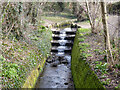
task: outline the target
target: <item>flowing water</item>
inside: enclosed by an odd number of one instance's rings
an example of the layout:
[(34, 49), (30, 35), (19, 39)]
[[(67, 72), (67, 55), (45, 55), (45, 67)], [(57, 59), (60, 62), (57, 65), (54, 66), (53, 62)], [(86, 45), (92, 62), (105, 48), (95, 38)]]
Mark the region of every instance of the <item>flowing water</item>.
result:
[[(59, 33), (58, 37), (59, 37), (61, 38), (55, 41), (58, 41), (59, 45), (57, 46), (56, 46), (51, 47), (58, 52), (52, 52), (52, 49), (51, 52), (51, 57), (46, 60), (46, 65), (43, 72), (39, 77), (36, 84), (36, 88), (73, 88), (74, 90), (74, 86), (71, 73), (71, 55), (65, 52), (65, 50), (69, 50), (67, 51), (71, 50), (72, 46), (71, 47), (66, 46), (66, 43), (69, 41), (65, 39), (67, 36), (66, 32), (68, 32), (69, 30), (69, 32), (73, 30), (70, 28), (66, 28), (64, 29), (59, 31)], [(55, 33), (53, 36), (54, 38)], [(71, 42), (73, 42), (72, 39)]]

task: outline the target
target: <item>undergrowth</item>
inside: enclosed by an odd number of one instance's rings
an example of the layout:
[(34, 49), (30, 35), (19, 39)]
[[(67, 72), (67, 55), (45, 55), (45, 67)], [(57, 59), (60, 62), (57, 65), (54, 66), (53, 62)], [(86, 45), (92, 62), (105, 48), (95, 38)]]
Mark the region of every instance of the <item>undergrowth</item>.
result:
[(14, 38), (13, 40), (7, 39), (4, 40), (2, 44), (2, 55), (0, 55), (1, 66), (0, 70), (1, 68), (2, 73), (0, 73), (0, 75), (2, 78), (2, 88), (18, 88), (22, 87), (22, 86), (30, 72), (33, 69), (39, 64), (42, 62), (43, 58), (48, 56), (50, 51), (51, 45), (50, 40), (51, 42), (52, 36), (52, 31), (43, 26), (38, 26), (38, 28), (31, 33), (30, 32), (28, 36), (30, 39), (31, 44), (26, 42), (23, 40), (21, 40), (19, 41)]
[(75, 88), (100, 88), (104, 89), (104, 88), (94, 72), (91, 70), (91, 66), (90, 68), (88, 61), (87, 63), (87, 58), (92, 56), (92, 54), (88, 53), (89, 47), (90, 49), (90, 44), (84, 42), (81, 38), (81, 37), (84, 38), (85, 36), (86, 35), (80, 32), (85, 32), (90, 30), (84, 29), (82, 29), (82, 28), (78, 30), (76, 34), (76, 36), (74, 40), (74, 43), (72, 51), (72, 55), (71, 68), (74, 82), (75, 86)]
[[(80, 28), (79, 30), (78, 28), (77, 36), (76, 34), (78, 42), (77, 43), (79, 48), (80, 54), (80, 58), (83, 60), (87, 60), (87, 61), (98, 76), (100, 78), (101, 82), (105, 87), (109, 87), (114, 86), (115, 88), (119, 88), (119, 86), (118, 81), (119, 83), (119, 78), (118, 80), (119, 74), (120, 66), (118, 58), (119, 54), (118, 56), (119, 51), (117, 47), (116, 47), (114, 42), (112, 40), (111, 42), (112, 48), (112, 52), (115, 63), (113, 66), (114, 67), (110, 67), (108, 63), (107, 62), (106, 51), (100, 48), (104, 48), (105, 47), (101, 47), (100, 44), (101, 44), (100, 42), (98, 43), (95, 42), (93, 38), (97, 38), (98, 39), (97, 37), (94, 37), (90, 35), (94, 35), (90, 33), (90, 29), (88, 29)], [(115, 85), (113, 85), (113, 80), (114, 82)], [(113, 78), (113, 77), (117, 77), (114, 79)], [(91, 43), (91, 42), (93, 43), (95, 44), (92, 44)], [(92, 45), (89, 45), (90, 43)], [(97, 46), (95, 47), (94, 45), (95, 45)], [(117, 84), (118, 84), (118, 86), (116, 86)], [(86, 39), (87, 36), (87, 41)], [(91, 39), (88, 39), (89, 38)], [(94, 41), (91, 41), (92, 40)]]

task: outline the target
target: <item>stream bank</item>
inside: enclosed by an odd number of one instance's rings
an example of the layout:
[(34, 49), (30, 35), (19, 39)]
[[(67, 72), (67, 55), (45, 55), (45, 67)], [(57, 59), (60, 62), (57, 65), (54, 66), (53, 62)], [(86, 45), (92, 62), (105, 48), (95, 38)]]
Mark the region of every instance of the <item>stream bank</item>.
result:
[(72, 56), (71, 63), (71, 68), (73, 77), (74, 85), (75, 83), (75, 88), (100, 88), (104, 89), (104, 88), (100, 81), (95, 73), (91, 68), (89, 64), (86, 60), (87, 55), (88, 56), (85, 52), (90, 45), (88, 43), (84, 43), (84, 41), (83, 34), (79, 33), (79, 32), (77, 29), (76, 35), (74, 41), (72, 52), (71, 58)]

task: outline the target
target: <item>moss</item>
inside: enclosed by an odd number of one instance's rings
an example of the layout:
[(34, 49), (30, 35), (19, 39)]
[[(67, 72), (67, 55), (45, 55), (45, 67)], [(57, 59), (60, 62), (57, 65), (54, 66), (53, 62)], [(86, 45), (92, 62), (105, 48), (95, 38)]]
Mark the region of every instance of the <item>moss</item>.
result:
[(91, 70), (91, 68), (87, 62), (86, 63), (85, 57), (82, 56), (84, 48), (90, 46), (87, 44), (83, 44), (85, 43), (79, 44), (79, 37), (78, 39), (79, 35), (79, 31), (77, 31), (76, 36), (74, 40), (74, 43), (72, 51), (72, 55), (71, 68), (74, 82), (75, 86), (75, 88), (104, 88), (100, 81), (96, 75), (94, 71)]
[(92, 30), (85, 28), (79, 28), (78, 31), (79, 33), (90, 32)]
[(46, 59), (44, 58), (42, 63), (38, 65), (35, 69), (33, 69), (28, 77), (23, 85), (22, 89), (23, 88), (34, 88), (35, 85), (38, 77), (41, 72), (42, 72), (45, 62)]
[(86, 40), (84, 38), (80, 38), (79, 41), (82, 42)]
[(85, 36), (81, 33), (78, 35), (81, 37)]

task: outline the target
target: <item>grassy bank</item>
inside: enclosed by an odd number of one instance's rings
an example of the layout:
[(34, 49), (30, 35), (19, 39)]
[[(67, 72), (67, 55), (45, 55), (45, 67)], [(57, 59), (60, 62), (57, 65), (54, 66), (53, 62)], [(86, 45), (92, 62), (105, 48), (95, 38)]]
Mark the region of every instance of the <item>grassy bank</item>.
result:
[[(75, 84), (76, 88), (102, 88), (104, 86), (106, 88), (119, 88), (120, 86), (120, 81), (119, 77), (120, 71), (120, 67), (119, 62), (116, 64), (111, 68), (109, 66), (108, 61), (107, 63), (106, 52), (104, 46), (104, 38), (102, 34), (101, 36), (101, 33), (96, 34), (92, 34), (90, 29), (83, 28), (79, 28), (76, 34), (76, 35), (72, 52), (72, 71), (73, 77)], [(113, 54), (115, 58), (114, 51), (115, 53), (114, 49), (116, 48), (113, 48)], [(114, 46), (115, 45), (111, 43), (111, 45), (112, 45)], [(118, 61), (116, 60), (115, 60), (116, 62)]]
[(49, 24), (62, 23), (67, 21), (76, 20), (76, 18), (73, 14), (64, 12), (59, 13), (49, 12), (44, 12), (41, 17), (43, 17), (41, 19), (45, 22), (41, 23), (46, 26), (47, 25)]
[[(2, 80), (2, 87), (5, 88), (19, 88), (23, 86), (23, 85), (26, 81), (33, 70), (39, 66), (40, 68), (39, 68), (38, 72), (42, 72), (41, 71), (43, 67), (43, 63), (49, 54), (51, 46), (51, 44), (50, 42), (52, 38), (52, 34), (51, 30), (50, 30), (43, 26), (38, 26), (37, 29), (26, 31), (27, 33), (25, 35), (24, 40), (19, 40), (19, 41), (14, 38), (12, 40), (10, 39), (4, 39), (2, 45), (2, 55), (0, 57), (2, 67), (1, 68), (2, 74), (1, 72)], [(40, 66), (38, 65), (42, 65)]]
[(83, 36), (89, 34), (87, 33), (84, 34), (84, 32), (90, 32), (90, 30), (88, 29), (79, 29), (76, 34), (76, 36), (74, 40), (74, 43), (72, 51), (72, 58), (71, 67), (72, 71), (73, 79), (75, 86), (75, 88), (104, 88), (100, 81), (93, 70), (91, 68), (89, 64), (86, 60), (87, 57), (91, 56), (91, 54), (84, 53), (89, 49), (90, 45), (88, 43), (84, 43), (84, 40), (87, 39)]

